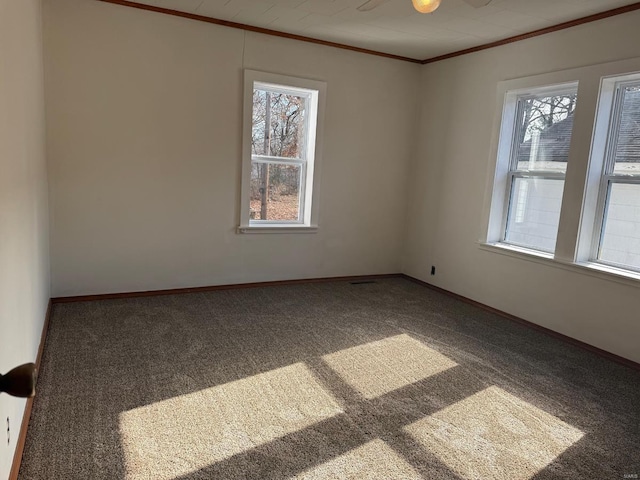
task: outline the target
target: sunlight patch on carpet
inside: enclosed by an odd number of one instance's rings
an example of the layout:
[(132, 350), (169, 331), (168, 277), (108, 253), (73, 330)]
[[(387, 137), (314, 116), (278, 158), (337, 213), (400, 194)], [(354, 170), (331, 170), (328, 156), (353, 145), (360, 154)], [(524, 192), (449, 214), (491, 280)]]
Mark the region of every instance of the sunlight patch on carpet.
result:
[(444, 371), (457, 365), (454, 361), (405, 334), (402, 334), (336, 352), (322, 357), (325, 362), (335, 371), (352, 387), (368, 399), (377, 397)]
[(311, 371), (301, 362), (292, 365), (203, 390), (179, 396), (121, 413), (119, 419), (120, 433), (125, 454), (127, 479), (147, 478), (151, 471), (155, 480), (172, 479), (198, 470), (214, 463), (310, 426), (343, 412), (339, 406), (317, 381)]
[(408, 426), (403, 429), (427, 450), (434, 454), (450, 468), (465, 479), (489, 478), (494, 479), (527, 480), (548, 465), (568, 448), (584, 436), (583, 432), (553, 416), (495, 386), (492, 386)]
[(344, 454), (315, 467), (307, 470), (291, 478), (297, 480), (357, 479), (411, 480), (424, 478), (416, 470), (382, 440), (373, 440)]

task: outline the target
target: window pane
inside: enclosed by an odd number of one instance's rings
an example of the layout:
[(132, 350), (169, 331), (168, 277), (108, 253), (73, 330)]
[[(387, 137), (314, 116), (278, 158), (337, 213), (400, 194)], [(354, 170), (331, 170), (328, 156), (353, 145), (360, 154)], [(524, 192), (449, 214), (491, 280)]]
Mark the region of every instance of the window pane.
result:
[(254, 89), (253, 96), (252, 143), (252, 154), (289, 158), (304, 158), (304, 137), (306, 98), (299, 96), (258, 89)]
[(620, 122), (616, 140), (614, 157), (615, 161), (614, 174), (640, 174), (640, 83), (632, 86), (627, 86), (621, 89), (622, 101), (621, 105)]
[(640, 270), (640, 184), (631, 184), (611, 183), (610, 190), (599, 255), (599, 259), (605, 262)]
[(518, 100), (518, 104), (514, 144), (515, 166), (517, 170), (526, 171), (541, 170), (566, 172), (577, 94), (573, 93), (551, 96), (523, 97)]
[(279, 164), (274, 164), (255, 162), (252, 164), (251, 183), (250, 214), (250, 220), (266, 220), (299, 221), (299, 196), (301, 181), (301, 165)]
[(505, 238), (505, 242), (526, 247), (548, 252), (553, 252), (555, 248), (563, 193), (564, 180), (560, 179), (532, 178), (526, 178), (514, 177), (511, 194)]

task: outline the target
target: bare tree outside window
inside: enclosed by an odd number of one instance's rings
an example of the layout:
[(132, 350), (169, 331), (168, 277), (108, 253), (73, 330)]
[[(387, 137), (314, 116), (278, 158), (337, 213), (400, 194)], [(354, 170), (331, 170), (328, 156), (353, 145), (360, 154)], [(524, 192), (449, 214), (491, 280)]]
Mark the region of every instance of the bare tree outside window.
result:
[(305, 97), (254, 88), (253, 94), (252, 141), (252, 154), (265, 160), (254, 160), (251, 178), (251, 220), (274, 220), (297, 221), (299, 217), (299, 201), (301, 178), (301, 165), (284, 161), (304, 159), (304, 146), (306, 103)]
[(523, 99), (519, 102), (516, 145), (515, 151), (518, 170), (549, 170), (566, 172), (577, 94), (572, 93), (562, 95), (542, 96)]

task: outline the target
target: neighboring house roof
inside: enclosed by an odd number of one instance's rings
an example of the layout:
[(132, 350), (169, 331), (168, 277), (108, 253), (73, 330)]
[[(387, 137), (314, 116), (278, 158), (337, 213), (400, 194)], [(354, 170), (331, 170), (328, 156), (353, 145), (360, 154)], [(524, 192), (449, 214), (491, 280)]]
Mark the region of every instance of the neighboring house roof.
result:
[[(536, 161), (543, 161), (566, 162), (568, 158), (574, 116), (571, 113), (567, 118), (556, 123), (540, 131), (538, 139), (538, 151)], [(529, 161), (531, 152), (532, 140), (530, 139), (523, 143), (518, 150), (518, 161)]]
[[(625, 96), (622, 124), (618, 136), (618, 142), (616, 150), (616, 162), (623, 163), (640, 163), (640, 92), (634, 92)], [(574, 117), (572, 113), (565, 119), (560, 121), (541, 131), (538, 140), (538, 150), (537, 161), (567, 162)], [(528, 140), (518, 147), (518, 161), (529, 161), (532, 140)]]
[(622, 124), (619, 132), (618, 143), (616, 150), (616, 162), (629, 162), (640, 163), (640, 91), (634, 91), (625, 93), (623, 112)]

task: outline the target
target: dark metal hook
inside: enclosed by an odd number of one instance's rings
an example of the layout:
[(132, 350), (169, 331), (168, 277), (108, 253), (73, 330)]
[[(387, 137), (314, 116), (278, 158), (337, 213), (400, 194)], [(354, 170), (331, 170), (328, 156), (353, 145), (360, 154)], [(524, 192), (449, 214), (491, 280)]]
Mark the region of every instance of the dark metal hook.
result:
[(37, 377), (37, 370), (34, 363), (28, 363), (19, 366), (13, 369), (4, 375), (0, 375), (0, 392), (4, 392), (12, 396), (26, 398), (35, 396), (35, 388)]

